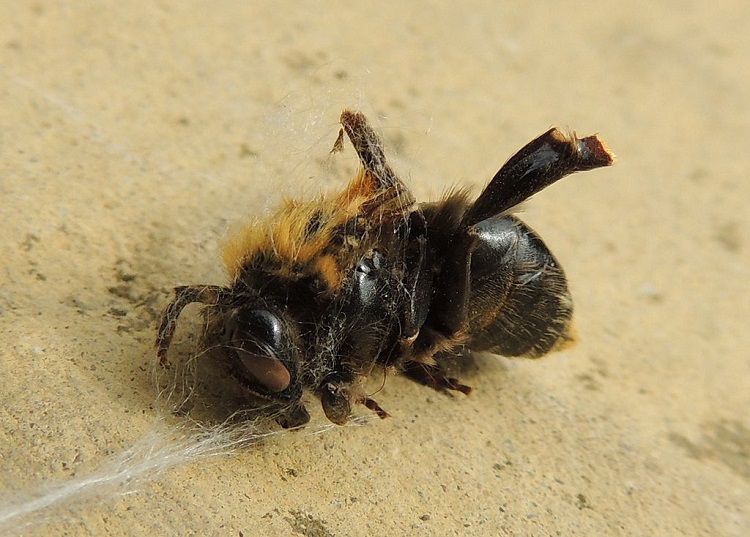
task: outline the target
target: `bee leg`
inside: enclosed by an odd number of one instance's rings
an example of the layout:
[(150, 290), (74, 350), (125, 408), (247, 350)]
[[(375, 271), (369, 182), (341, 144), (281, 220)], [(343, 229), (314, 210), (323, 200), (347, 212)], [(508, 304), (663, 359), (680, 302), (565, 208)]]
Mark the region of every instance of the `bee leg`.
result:
[(205, 285), (195, 286), (183, 286), (175, 288), (175, 298), (167, 307), (162, 316), (156, 339), (157, 356), (161, 365), (165, 367), (169, 365), (166, 356), (175, 332), (177, 320), (181, 312), (188, 304), (197, 302), (207, 305), (216, 305), (227, 290), (221, 286)]
[(447, 377), (439, 366), (414, 361), (410, 361), (402, 366), (401, 372), (410, 379), (438, 391), (444, 392), (449, 391), (458, 391), (467, 395), (471, 393), (472, 389), (471, 387), (460, 383), (456, 378)]
[(365, 213), (378, 208), (388, 207), (392, 210), (402, 212), (407, 208), (413, 205), (415, 201), (410, 191), (387, 162), (380, 138), (370, 126), (362, 113), (344, 109), (340, 117), (340, 122), (356, 151), (360, 161), (366, 173), (362, 177), (362, 181), (356, 180), (352, 182), (346, 192), (347, 197), (352, 194), (351, 189), (359, 190), (365, 185), (364, 193), (373, 198), (370, 203), (364, 205), (362, 209)]
[(579, 139), (573, 134), (568, 135), (555, 128), (553, 128), (527, 144), (514, 155), (504, 164), (463, 217), (463, 225), (472, 225), (504, 212), (567, 175), (574, 172), (588, 170), (613, 164), (614, 156), (602, 141), (595, 135)]
[(471, 261), (473, 252), (476, 247), (478, 236), (472, 227), (458, 233), (446, 250), (447, 258), (443, 264), (441, 273), (434, 287), (434, 293), (427, 318), (414, 344), (414, 360), (420, 362), (428, 362), (436, 352), (452, 349), (467, 337), (469, 303), (471, 294)]
[(340, 116), (340, 121), (356, 152), (365, 170), (369, 172), (376, 183), (376, 190), (384, 190), (394, 187), (405, 190), (405, 186), (392, 169), (386, 159), (382, 143), (379, 137), (368, 123), (363, 113), (345, 109)]
[(385, 419), (391, 416), (376, 402), (376, 401), (368, 397), (365, 397), (359, 401), (363, 405), (370, 410), (376, 413), (380, 419)]
[(427, 242), (424, 216), (419, 212), (415, 212), (410, 216), (409, 225), (409, 243), (416, 245), (411, 251), (407, 251), (406, 256), (407, 275), (403, 282), (408, 297), (404, 302), (404, 309), (401, 313), (401, 326), (400, 343), (404, 349), (409, 349), (417, 337), (421, 326), (425, 323), (429, 310), (430, 298), (432, 294), (432, 275), (428, 265), (427, 250)]

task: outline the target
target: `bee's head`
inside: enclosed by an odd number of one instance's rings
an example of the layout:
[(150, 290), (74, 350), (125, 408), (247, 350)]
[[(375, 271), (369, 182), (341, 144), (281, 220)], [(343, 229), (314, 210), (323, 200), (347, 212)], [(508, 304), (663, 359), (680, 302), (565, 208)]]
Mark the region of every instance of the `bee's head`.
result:
[(277, 400), (292, 399), (296, 390), (297, 365), (299, 361), (299, 353), (294, 322), (282, 313), (268, 309), (242, 306), (228, 310), (224, 319), (223, 334), (221, 344), (231, 361), (233, 371), (248, 388), (265, 398)]

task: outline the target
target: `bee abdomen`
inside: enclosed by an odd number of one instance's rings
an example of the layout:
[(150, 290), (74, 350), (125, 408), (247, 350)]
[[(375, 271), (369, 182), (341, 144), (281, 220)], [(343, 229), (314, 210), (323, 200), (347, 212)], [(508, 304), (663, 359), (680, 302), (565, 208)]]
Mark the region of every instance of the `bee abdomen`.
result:
[(513, 216), (499, 216), (483, 221), (475, 226), (480, 238), (472, 259), (471, 269), (470, 338), (469, 347), (478, 351), (485, 350), (507, 356), (538, 357), (572, 339), (570, 328), (573, 308), (564, 273), (557, 261), (536, 233)]

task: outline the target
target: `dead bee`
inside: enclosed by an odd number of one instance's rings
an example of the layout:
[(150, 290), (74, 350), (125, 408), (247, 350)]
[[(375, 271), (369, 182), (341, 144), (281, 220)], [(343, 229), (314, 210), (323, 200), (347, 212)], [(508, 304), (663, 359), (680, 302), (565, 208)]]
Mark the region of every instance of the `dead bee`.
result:
[(361, 161), (360, 172), (341, 193), (311, 201), (287, 201), (266, 224), (246, 228), (228, 243), (223, 258), (233, 281), (226, 287), (207, 285), (177, 287), (176, 296), (163, 315), (156, 343), (160, 360), (164, 365), (178, 316), (187, 303), (199, 302), (205, 305), (207, 344), (218, 347), (226, 356), (233, 376), (274, 411), (283, 427), (303, 426), (310, 418), (302, 402), (303, 390), (313, 391), (320, 399), (327, 418), (338, 425), (347, 422), (354, 404), (362, 404), (384, 418), (388, 414), (363, 392), (362, 381), (375, 367), (399, 371), (415, 381), (440, 391), (453, 390), (468, 394), (471, 388), (446, 375), (435, 359), (463, 347), (510, 356), (538, 357), (569, 340), (572, 305), (563, 269), (538, 236), (508, 211), (524, 200), (568, 174), (612, 164), (614, 157), (596, 135), (579, 139), (553, 128), (519, 150), (497, 173), (477, 199), (472, 202), (464, 191), (454, 191), (435, 203), (417, 203), (386, 160), (380, 140), (361, 113), (345, 110), (339, 118)]

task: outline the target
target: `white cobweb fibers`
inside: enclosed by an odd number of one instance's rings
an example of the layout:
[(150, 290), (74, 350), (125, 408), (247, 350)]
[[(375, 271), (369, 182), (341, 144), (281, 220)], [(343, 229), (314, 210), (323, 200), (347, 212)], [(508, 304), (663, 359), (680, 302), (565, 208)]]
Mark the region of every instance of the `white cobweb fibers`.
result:
[[(103, 462), (96, 470), (88, 474), (52, 483), (48, 483), (31, 490), (16, 492), (0, 508), (0, 531), (19, 531), (34, 525), (43, 523), (58, 515), (58, 509), (71, 506), (95, 499), (99, 501), (134, 492), (145, 483), (158, 478), (164, 472), (174, 467), (217, 456), (229, 456), (240, 449), (246, 449), (269, 437), (292, 432), (269, 427), (267, 418), (260, 417), (241, 421), (232, 419), (213, 425), (204, 425), (191, 421), (176, 426), (163, 418), (157, 418), (149, 431), (129, 448)], [(332, 428), (332, 424), (318, 423), (293, 434), (318, 434)], [(366, 415), (352, 420), (351, 425), (357, 425), (369, 420)]]
[[(197, 376), (204, 373), (201, 368), (202, 351), (175, 368), (167, 379), (162, 371), (154, 375), (157, 395), (156, 413), (152, 427), (129, 447), (101, 462), (93, 471), (55, 482), (49, 482), (24, 490), (12, 490), (0, 496), (0, 533), (17, 533), (65, 515), (67, 509), (80, 509), (93, 500), (100, 503), (122, 495), (136, 492), (147, 482), (156, 479), (169, 469), (213, 457), (229, 456), (241, 449), (248, 449), (269, 438), (282, 434), (305, 435), (318, 434), (335, 427), (317, 415), (311, 424), (299, 431), (285, 431), (276, 426), (268, 416), (226, 412), (219, 418), (215, 412), (212, 418), (195, 418), (189, 407), (202, 395), (195, 390)], [(258, 128), (263, 130), (263, 145), (272, 148), (276, 158), (264, 158), (259, 167), (264, 174), (284, 173), (296, 178), (293, 195), (299, 196), (341, 185), (342, 165), (334, 162), (323, 147), (332, 145), (338, 132), (338, 116), (343, 106), (368, 109), (360, 93), (343, 89), (313, 97), (307, 91), (300, 95), (289, 94)], [(105, 128), (86, 119), (87, 124), (93, 124), (100, 134), (100, 143), (118, 155), (123, 145), (107, 138)], [(360, 425), (371, 418), (366, 414), (351, 421), (352, 426)], [(151, 163), (144, 159), (142, 165), (147, 168)]]
[[(200, 359), (211, 356), (209, 349), (187, 354), (188, 358), (177, 362), (166, 372), (155, 364), (152, 372), (157, 392), (155, 407), (156, 415), (151, 428), (129, 447), (100, 463), (96, 469), (88, 473), (55, 482), (48, 482), (31, 489), (6, 493), (0, 499), (0, 534), (12, 534), (70, 515), (66, 508), (84, 508), (87, 501), (104, 501), (135, 492), (148, 482), (157, 479), (171, 468), (211, 458), (229, 456), (241, 449), (251, 449), (267, 439), (283, 434), (307, 436), (319, 434), (335, 427), (332, 423), (318, 419), (304, 428), (294, 431), (280, 429), (273, 421), (273, 415), (262, 409), (231, 411), (238, 399), (230, 397), (219, 402), (198, 385), (225, 382), (229, 388), (231, 381), (216, 365)], [(351, 426), (361, 425), (370, 419), (366, 414), (350, 421)], [(201, 330), (201, 326), (186, 319), (189, 329)], [(171, 357), (185, 354), (178, 350)], [(191, 347), (190, 342), (176, 347)]]

